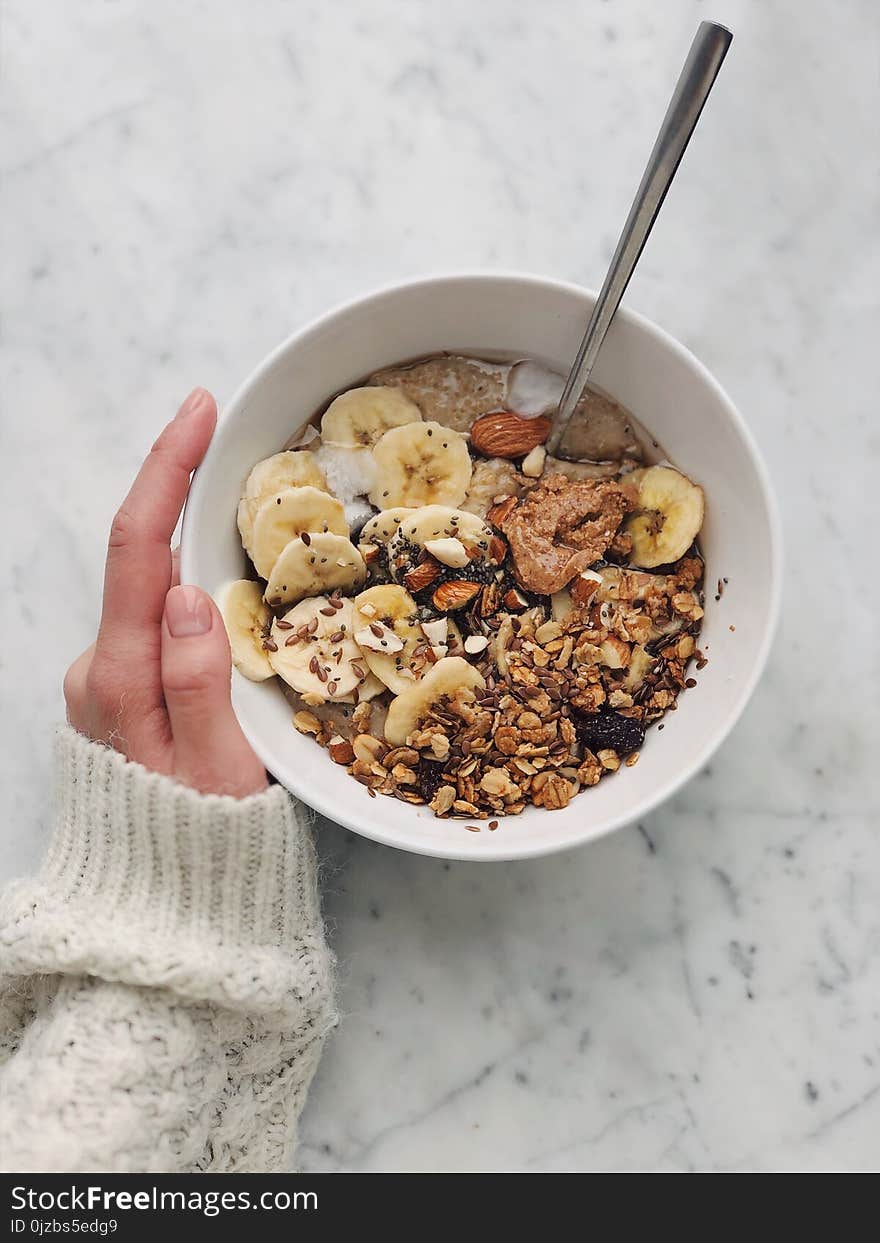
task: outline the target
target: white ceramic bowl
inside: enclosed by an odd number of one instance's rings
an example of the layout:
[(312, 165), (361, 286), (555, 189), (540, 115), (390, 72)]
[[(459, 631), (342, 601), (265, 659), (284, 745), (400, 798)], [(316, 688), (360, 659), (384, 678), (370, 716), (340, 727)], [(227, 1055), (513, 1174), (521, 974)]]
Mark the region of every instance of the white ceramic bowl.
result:
[[(279, 781), (322, 814), (375, 841), (419, 853), (468, 860), (500, 860), (538, 856), (593, 840), (648, 813), (690, 779), (707, 761), (737, 721), (763, 669), (775, 626), (781, 581), (779, 524), (766, 470), (743, 419), (716, 381), (686, 349), (645, 319), (621, 309), (606, 339), (593, 378), (651, 430), (675, 463), (705, 487), (708, 513), (700, 542), (706, 557), (707, 606), (700, 643), (710, 658), (696, 688), (683, 695), (662, 732), (650, 729), (638, 764), (600, 782), (559, 812), (530, 808), (492, 832), (470, 833), (460, 821), (437, 820), (429, 810), (384, 797), (375, 798), (291, 724), (291, 708), (276, 684), (253, 684), (233, 673), (233, 699), (239, 719), (256, 752)], [(576, 286), (524, 275), (466, 274), (427, 278), (393, 286), (339, 307), (291, 337), (258, 366), (226, 408), (209, 452), (194, 478), (183, 522), (181, 576), (213, 593), (246, 570), (234, 515), (242, 484), (253, 464), (278, 450), (327, 397), (379, 367), (437, 351), (503, 353), (537, 358), (564, 372), (573, 357), (593, 305), (594, 295)], [(713, 585), (722, 576), (728, 581), (721, 602), (715, 603)]]

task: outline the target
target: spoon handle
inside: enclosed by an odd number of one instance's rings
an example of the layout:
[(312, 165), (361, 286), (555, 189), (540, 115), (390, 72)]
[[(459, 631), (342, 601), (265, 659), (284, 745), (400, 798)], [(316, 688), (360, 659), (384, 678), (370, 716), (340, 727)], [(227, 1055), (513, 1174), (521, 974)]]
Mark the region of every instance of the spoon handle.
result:
[(668, 108), (571, 371), (566, 383), (547, 443), (548, 452), (555, 454), (586, 384), (608, 329), (653, 226), (733, 37), (724, 26), (703, 21), (697, 31)]

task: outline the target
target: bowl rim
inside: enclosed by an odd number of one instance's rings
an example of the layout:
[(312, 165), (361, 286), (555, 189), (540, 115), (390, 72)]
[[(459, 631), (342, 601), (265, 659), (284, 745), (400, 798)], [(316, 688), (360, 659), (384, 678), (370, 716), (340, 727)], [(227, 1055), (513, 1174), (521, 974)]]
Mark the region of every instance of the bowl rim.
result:
[[(743, 442), (755, 474), (768, 517), (771, 591), (767, 620), (750, 676), (741, 686), (739, 694), (720, 731), (694, 752), (690, 760), (646, 797), (637, 810), (618, 814), (565, 842), (517, 841), (514, 835), (494, 838), (492, 854), (480, 853), (476, 842), (467, 849), (462, 835), (450, 836), (449, 846), (400, 840), (399, 833), (382, 830), (381, 817), (359, 820), (357, 826), (340, 817), (340, 809), (317, 791), (289, 791), (327, 819), (382, 845), (438, 859), (491, 863), (541, 857), (588, 845), (653, 812), (685, 786), (721, 747), (739, 721), (765, 669), (779, 623), (783, 576), (783, 545), (780, 512), (765, 460), (746, 421), (722, 385), (694, 353), (661, 327), (630, 307), (619, 307), (615, 316), (641, 330), (694, 371), (715, 394)], [(338, 317), (362, 305), (403, 290), (443, 285), (493, 282), (535, 286), (595, 300), (597, 292), (574, 282), (521, 271), (470, 269), (456, 272), (431, 272), (386, 283), (342, 300), (289, 335), (263, 358), (224, 404), (206, 461), (217, 453), (232, 422), (229, 412), (232, 408), (246, 409), (246, 396), (291, 348)], [(194, 473), (181, 524), (180, 558), (181, 582), (197, 582), (192, 563), (193, 531), (205, 478), (201, 465)], [(275, 761), (260, 737), (241, 722), (245, 735), (267, 770), (289, 789), (274, 770)]]

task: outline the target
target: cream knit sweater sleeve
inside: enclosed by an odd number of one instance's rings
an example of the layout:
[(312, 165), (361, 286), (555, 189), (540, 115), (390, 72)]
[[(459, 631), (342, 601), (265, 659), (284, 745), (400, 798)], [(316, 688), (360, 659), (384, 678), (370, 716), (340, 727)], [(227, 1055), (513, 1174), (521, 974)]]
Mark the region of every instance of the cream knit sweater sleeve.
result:
[(324, 941), (309, 828), (303, 810), (279, 786), (242, 800), (198, 794), (64, 728), (57, 741), (56, 826), (48, 855), (38, 876), (13, 884), (0, 901), (0, 1164), (10, 1171), (284, 1171), (292, 1168), (297, 1122), (327, 1031), (335, 1022), (329, 950)]

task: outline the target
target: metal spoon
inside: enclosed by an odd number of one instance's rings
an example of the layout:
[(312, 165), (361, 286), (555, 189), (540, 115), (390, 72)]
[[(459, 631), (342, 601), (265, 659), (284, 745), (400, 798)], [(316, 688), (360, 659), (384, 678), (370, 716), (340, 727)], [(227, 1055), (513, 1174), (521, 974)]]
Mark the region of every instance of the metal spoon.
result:
[(548, 453), (564, 457), (560, 443), (584, 390), (606, 334), (643, 249), (731, 42), (733, 34), (723, 26), (709, 22), (701, 22), (681, 73), (597, 300), (585, 334), (566, 382), (546, 445)]

